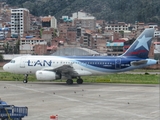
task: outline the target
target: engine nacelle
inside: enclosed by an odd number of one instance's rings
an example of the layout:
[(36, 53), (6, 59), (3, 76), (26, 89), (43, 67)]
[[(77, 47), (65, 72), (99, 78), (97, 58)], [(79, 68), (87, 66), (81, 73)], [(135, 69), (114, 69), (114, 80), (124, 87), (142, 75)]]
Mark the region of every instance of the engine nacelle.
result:
[(50, 71), (44, 71), (40, 70), (36, 72), (36, 76), (37, 80), (53, 80), (60, 79), (60, 76), (55, 73), (56, 72)]

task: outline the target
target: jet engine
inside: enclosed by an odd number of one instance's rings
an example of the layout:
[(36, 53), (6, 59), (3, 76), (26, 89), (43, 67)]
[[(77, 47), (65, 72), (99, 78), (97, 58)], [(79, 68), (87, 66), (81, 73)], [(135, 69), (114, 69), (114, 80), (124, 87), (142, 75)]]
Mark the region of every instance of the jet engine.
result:
[(40, 70), (36, 72), (36, 76), (37, 80), (52, 80), (61, 79), (61, 75), (54, 73), (56, 72), (50, 71), (44, 71)]

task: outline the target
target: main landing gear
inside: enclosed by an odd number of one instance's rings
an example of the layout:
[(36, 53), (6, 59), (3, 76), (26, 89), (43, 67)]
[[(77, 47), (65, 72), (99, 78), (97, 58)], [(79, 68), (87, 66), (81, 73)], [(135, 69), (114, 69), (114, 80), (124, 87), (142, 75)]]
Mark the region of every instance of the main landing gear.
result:
[[(83, 79), (79, 77), (77, 79), (77, 84), (82, 84), (83, 83)], [(73, 80), (71, 79), (67, 79), (66, 83), (69, 85), (73, 84)]]
[(73, 84), (73, 80), (71, 79), (67, 79), (66, 83), (69, 85)]
[(77, 80), (77, 84), (82, 84), (83, 83), (83, 79), (79, 77)]
[(25, 74), (25, 79), (24, 77), (23, 83), (27, 83), (28, 81), (28, 74)]

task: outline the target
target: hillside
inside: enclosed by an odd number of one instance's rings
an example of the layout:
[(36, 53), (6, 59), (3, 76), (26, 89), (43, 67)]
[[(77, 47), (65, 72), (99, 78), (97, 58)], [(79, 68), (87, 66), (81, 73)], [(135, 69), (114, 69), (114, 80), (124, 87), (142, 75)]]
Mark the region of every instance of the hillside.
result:
[(160, 5), (160, 1), (156, 0), (2, 0), (5, 1), (12, 6), (24, 7), (29, 9), (32, 14), (37, 16), (46, 15), (53, 15), (57, 18), (59, 18), (63, 15), (66, 15), (71, 16), (71, 13), (76, 12), (82, 10), (86, 12), (90, 13), (98, 19), (103, 19), (107, 21), (113, 21), (117, 20), (118, 21), (133, 22), (137, 21), (142, 22), (156, 22), (160, 24), (160, 11), (159, 7)]

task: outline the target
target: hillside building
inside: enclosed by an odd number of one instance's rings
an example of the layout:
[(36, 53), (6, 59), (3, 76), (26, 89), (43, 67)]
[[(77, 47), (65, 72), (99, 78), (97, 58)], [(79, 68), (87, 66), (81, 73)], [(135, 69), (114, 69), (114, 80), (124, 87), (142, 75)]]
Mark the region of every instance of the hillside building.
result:
[(9, 31), (9, 28), (5, 27), (6, 28), (0, 28), (0, 40), (5, 40), (5, 37), (6, 39)]
[(25, 8), (20, 8), (16, 9), (11, 9), (11, 36), (14, 37), (18, 37), (20, 35), (22, 37), (23, 37), (25, 32), (26, 34), (30, 29), (30, 23), (29, 10)]
[(67, 31), (67, 39), (66, 39), (68, 44), (75, 45), (76, 45), (77, 41), (76, 43), (77, 31), (78, 30), (74, 27), (69, 27)]
[(90, 32), (87, 32), (83, 34), (81, 41), (81, 47), (88, 48), (92, 49), (92, 43), (91, 39), (92, 41), (92, 36)]
[(107, 30), (113, 30), (114, 32), (127, 31), (129, 30), (129, 26), (131, 25), (124, 23), (126, 22), (119, 22), (116, 24), (107, 24), (105, 28)]
[(21, 38), (20, 43), (20, 54), (45, 54), (46, 52), (47, 45), (47, 41), (43, 39), (32, 37), (34, 36), (26, 36), (26, 38)]
[(41, 19), (42, 23), (42, 27), (47, 27), (57, 29), (57, 19), (53, 16), (49, 16), (51, 15), (43, 17)]
[(66, 39), (67, 35), (67, 31), (69, 27), (72, 27), (72, 23), (68, 22), (63, 22), (58, 24), (59, 37), (65, 39)]
[(71, 18), (73, 21), (73, 26), (79, 27), (92, 30), (96, 30), (96, 18), (95, 17), (90, 15), (89, 13), (81, 12), (75, 12), (77, 13), (73, 13)]

